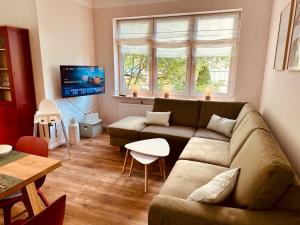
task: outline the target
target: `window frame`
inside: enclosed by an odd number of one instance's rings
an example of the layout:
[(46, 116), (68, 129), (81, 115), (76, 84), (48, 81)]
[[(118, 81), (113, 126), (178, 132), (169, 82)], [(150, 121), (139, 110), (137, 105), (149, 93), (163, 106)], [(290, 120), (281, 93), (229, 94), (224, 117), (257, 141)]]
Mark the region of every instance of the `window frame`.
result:
[[(121, 75), (122, 73), (121, 68), (122, 62), (121, 57), (121, 44), (118, 43), (116, 36), (118, 29), (118, 21), (125, 20), (152, 19), (152, 32), (155, 33), (156, 27), (155, 20), (160, 18), (175, 17), (191, 17), (191, 26), (194, 31), (196, 27), (196, 21), (197, 16), (204, 15), (218, 14), (237, 13), (239, 18), (235, 20), (237, 27), (237, 34), (235, 38), (230, 39), (226, 42), (233, 48), (231, 58), (228, 79), (228, 93), (213, 93), (212, 96), (216, 98), (225, 99), (232, 99), (234, 96), (234, 92), (235, 88), (237, 67), (238, 53), (240, 38), (242, 14), (242, 9), (234, 9), (232, 10), (226, 10), (203, 12), (186, 13), (176, 14), (159, 15), (139, 17), (133, 17), (117, 18), (113, 19), (114, 57), (115, 92), (115, 95), (131, 95), (132, 91), (128, 89), (123, 89), (124, 80)], [(178, 92), (170, 91), (170, 95), (176, 97), (184, 97), (197, 98), (206, 96), (203, 92), (197, 92), (194, 90), (195, 86), (195, 82), (196, 73), (195, 75), (196, 65), (196, 48), (202, 45), (194, 44), (191, 38), (190, 43), (187, 47), (188, 49), (187, 57), (186, 84), (186, 88), (184, 92)], [(153, 40), (146, 44), (150, 47), (149, 78), (149, 91), (139, 90), (139, 95), (147, 97), (155, 97), (163, 95), (163, 91), (160, 91), (157, 84), (158, 80), (157, 67), (157, 47), (153, 45)], [(225, 42), (222, 40), (214, 40), (209, 42), (220, 43)], [(203, 41), (204, 44), (207, 41)]]

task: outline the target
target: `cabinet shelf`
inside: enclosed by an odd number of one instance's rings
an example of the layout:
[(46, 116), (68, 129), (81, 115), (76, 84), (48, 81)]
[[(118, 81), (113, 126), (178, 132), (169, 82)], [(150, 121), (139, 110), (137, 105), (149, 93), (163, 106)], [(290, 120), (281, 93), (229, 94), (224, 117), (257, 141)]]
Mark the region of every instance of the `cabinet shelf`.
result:
[(7, 71), (9, 69), (7, 68), (0, 68), (0, 71)]
[(0, 90), (10, 90), (12, 88), (5, 86), (0, 86)]
[(4, 48), (0, 48), (0, 51), (6, 51), (6, 49)]

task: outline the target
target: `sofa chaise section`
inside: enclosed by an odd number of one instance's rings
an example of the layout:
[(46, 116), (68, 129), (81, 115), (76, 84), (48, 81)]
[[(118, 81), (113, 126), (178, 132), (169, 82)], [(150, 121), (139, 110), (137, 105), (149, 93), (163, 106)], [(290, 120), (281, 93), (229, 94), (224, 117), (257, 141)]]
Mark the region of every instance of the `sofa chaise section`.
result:
[(107, 131), (110, 136), (110, 144), (112, 145), (119, 146), (123, 146), (129, 143), (140, 139), (140, 133), (145, 127), (145, 117), (133, 116), (129, 116), (114, 123), (108, 126), (108, 131)]

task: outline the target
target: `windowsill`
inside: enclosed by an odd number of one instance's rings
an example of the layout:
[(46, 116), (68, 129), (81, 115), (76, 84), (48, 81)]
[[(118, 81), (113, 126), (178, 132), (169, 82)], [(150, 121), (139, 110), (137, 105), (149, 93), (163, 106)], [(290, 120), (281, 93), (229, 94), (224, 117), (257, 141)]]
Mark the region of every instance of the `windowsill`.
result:
[[(140, 96), (134, 97), (130, 95), (123, 96), (117, 95), (113, 95), (113, 97), (121, 99), (126, 99), (131, 100), (129, 99), (138, 100), (153, 100), (156, 98), (165, 98), (162, 96)], [(174, 99), (191, 100), (200, 100), (205, 101), (205, 98), (201, 96), (191, 96), (187, 97), (181, 96), (170, 96), (169, 99)], [(230, 97), (224, 97), (216, 96), (214, 97), (215, 96), (211, 97), (211, 100), (206, 100), (209, 101), (234, 101), (234, 98)]]
[(154, 100), (156, 98), (158, 97), (152, 96), (139, 96), (135, 97), (128, 95), (123, 96), (119, 95), (113, 95), (113, 97), (121, 99), (130, 99), (145, 100)]

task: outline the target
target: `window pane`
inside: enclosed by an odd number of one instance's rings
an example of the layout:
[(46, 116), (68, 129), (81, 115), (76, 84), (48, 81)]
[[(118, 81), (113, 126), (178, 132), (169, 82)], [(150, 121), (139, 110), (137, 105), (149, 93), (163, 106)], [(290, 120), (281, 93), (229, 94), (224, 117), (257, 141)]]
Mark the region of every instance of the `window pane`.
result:
[(209, 40), (213, 40), (232, 39), (232, 38), (237, 36), (238, 27), (238, 23), (237, 22), (239, 14), (237, 13), (233, 13), (235, 14), (229, 13), (231, 14), (219, 14), (221, 15), (215, 14), (198, 16), (196, 19), (196, 40), (201, 40), (205, 41)]
[(157, 81), (159, 90), (163, 90), (167, 86), (171, 86), (175, 92), (181, 92), (185, 91), (186, 87), (187, 62), (187, 56), (188, 48), (184, 47), (185, 48), (157, 48), (157, 75), (158, 79)]
[(150, 52), (148, 46), (121, 46), (121, 79), (123, 79), (123, 88), (129, 90), (134, 86), (132, 85), (137, 85), (141, 91), (142, 90), (149, 91), (149, 86), (150, 80), (149, 82), (150, 60)]
[(155, 21), (156, 25), (155, 34), (155, 40), (158, 42), (166, 42), (183, 41), (188, 40), (190, 39), (191, 23), (191, 18), (187, 17), (175, 17), (173, 18), (168, 18), (156, 19)]
[(151, 37), (152, 33), (152, 20), (150, 19), (146, 19), (148, 20), (129, 20), (119, 21), (118, 24), (118, 37), (116, 37), (120, 40), (127, 39), (139, 39), (139, 38), (143, 39)]
[(195, 79), (194, 92), (203, 92), (206, 87), (211, 86), (215, 93), (220, 93), (224, 94), (228, 93), (229, 78), (232, 50), (231, 45), (226, 47), (198, 47), (196, 50), (196, 62)]

